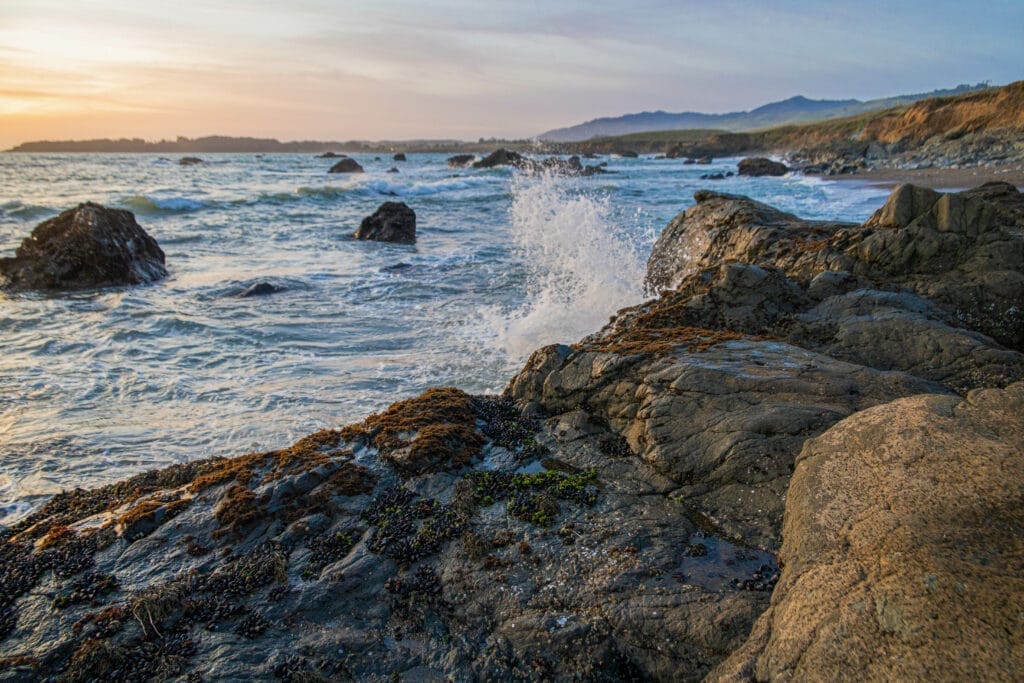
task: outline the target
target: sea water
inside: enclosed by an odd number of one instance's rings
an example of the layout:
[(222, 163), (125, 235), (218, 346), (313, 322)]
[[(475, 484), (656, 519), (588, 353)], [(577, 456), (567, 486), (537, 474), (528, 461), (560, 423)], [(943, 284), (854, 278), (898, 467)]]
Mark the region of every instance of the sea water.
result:
[[(429, 387), (451, 385), (472, 393), (499, 392), (533, 349), (554, 342), (570, 343), (600, 328), (618, 308), (643, 301), (642, 279), (649, 250), (664, 224), (690, 205), (699, 188), (744, 194), (804, 217), (861, 221), (883, 202), (885, 190), (799, 177), (699, 180), (704, 173), (734, 170), (737, 159), (722, 159), (709, 166), (684, 165), (681, 160), (606, 158), (608, 174), (582, 178), (527, 177), (511, 169), (450, 169), (445, 155), (409, 154), (407, 162), (393, 162), (389, 155), (352, 155), (367, 169), (363, 175), (327, 174), (332, 161), (308, 155), (204, 155), (204, 163), (190, 167), (156, 155), (0, 154), (0, 256), (10, 256), (36, 224), (86, 200), (129, 210), (165, 250), (170, 277), (154, 285), (54, 294), (0, 294), (0, 524), (10, 523), (63, 489), (101, 485), (147, 469), (195, 459), (282, 447), (316, 429), (343, 426)], [(410, 246), (353, 240), (354, 229), (384, 201), (405, 201), (417, 214), (417, 244)], [(244, 290), (265, 281), (282, 290), (269, 296), (242, 298)]]

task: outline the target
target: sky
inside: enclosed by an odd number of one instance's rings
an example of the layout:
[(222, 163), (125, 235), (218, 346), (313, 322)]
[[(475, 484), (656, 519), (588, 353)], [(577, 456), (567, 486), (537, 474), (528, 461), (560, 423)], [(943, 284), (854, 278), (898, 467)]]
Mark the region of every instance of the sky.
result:
[(1024, 0), (989, 0), (983, 5), (942, 0), (813, 2), (778, 0), (636, 0), (617, 2), (602, 0), (418, 0), (0, 0), (0, 149), (29, 140), (110, 137), (166, 138), (220, 134), (299, 139), (521, 138), (598, 117), (650, 110), (719, 112), (743, 110), (795, 95), (832, 99), (884, 97), (988, 80), (1000, 84), (1024, 78)]

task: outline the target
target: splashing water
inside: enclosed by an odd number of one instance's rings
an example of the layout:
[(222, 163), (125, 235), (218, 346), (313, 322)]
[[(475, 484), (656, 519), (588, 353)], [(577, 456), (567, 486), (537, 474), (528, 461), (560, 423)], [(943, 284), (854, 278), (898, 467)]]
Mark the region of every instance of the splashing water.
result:
[(652, 234), (637, 235), (616, 226), (611, 218), (611, 209), (608, 199), (572, 192), (572, 180), (543, 176), (514, 179), (511, 224), (513, 245), (526, 265), (526, 297), (518, 308), (495, 320), (498, 344), (512, 357), (521, 359), (542, 345), (559, 342), (572, 342), (600, 328), (616, 310), (643, 300), (644, 255), (649, 251)]

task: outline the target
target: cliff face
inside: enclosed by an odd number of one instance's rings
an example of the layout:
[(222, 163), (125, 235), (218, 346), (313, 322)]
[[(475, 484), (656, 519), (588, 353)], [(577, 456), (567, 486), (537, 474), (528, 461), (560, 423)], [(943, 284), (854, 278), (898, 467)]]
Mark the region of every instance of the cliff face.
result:
[[(536, 351), (500, 397), (471, 397), (454, 388), (432, 390), (349, 427), (312, 434), (287, 449), (175, 466), (101, 489), (63, 493), (2, 536), (0, 571), (0, 679), (59, 676), (67, 680), (192, 678), (312, 680), (528, 680), (582, 677), (587, 680), (801, 679), (835, 675), (882, 677), (893, 670), (912, 678), (1010, 678), (1024, 666), (1022, 608), (1024, 425), (1024, 361), (1019, 304), (1024, 298), (1024, 215), (1020, 193), (1006, 184), (948, 196), (905, 185), (864, 225), (805, 221), (745, 198), (705, 192), (666, 228), (650, 259), (648, 283), (658, 298), (620, 312), (605, 328), (571, 346), (553, 345)], [(965, 632), (984, 652), (962, 652), (950, 645)]]
[(874, 117), (868, 120), (859, 136), (861, 140), (894, 143), (902, 141), (922, 141), (937, 135), (954, 139), (969, 133), (990, 132), (1009, 130), (1024, 133), (1024, 81), (1019, 81), (1003, 87), (951, 98), (938, 98), (921, 101), (906, 108)]

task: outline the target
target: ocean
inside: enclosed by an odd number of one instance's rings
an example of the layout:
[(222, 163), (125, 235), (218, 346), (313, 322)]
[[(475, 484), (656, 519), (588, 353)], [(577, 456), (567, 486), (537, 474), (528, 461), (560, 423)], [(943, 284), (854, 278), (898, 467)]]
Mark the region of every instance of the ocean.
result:
[[(357, 175), (327, 174), (334, 160), (305, 155), (203, 155), (204, 163), (189, 167), (156, 155), (0, 154), (0, 256), (9, 256), (38, 223), (86, 200), (129, 210), (165, 251), (170, 277), (153, 285), (59, 294), (0, 294), (0, 525), (10, 524), (61, 490), (106, 484), (144, 470), (195, 459), (282, 447), (317, 429), (343, 426), (432, 386), (453, 385), (472, 393), (498, 393), (534, 348), (556, 342), (570, 343), (600, 328), (617, 309), (643, 301), (642, 279), (647, 255), (660, 230), (705, 187), (752, 197), (803, 217), (862, 221), (883, 203), (887, 190), (804, 177), (700, 179), (701, 174), (735, 170), (737, 159), (721, 159), (709, 166), (683, 165), (683, 161), (602, 157), (611, 173), (585, 178), (527, 177), (511, 169), (450, 169), (443, 154), (409, 154), (405, 163), (384, 155), (353, 155), (367, 171)], [(417, 214), (417, 245), (405, 246), (353, 240), (354, 229), (384, 201), (405, 201)], [(240, 293), (264, 281), (283, 290), (270, 296), (243, 298)]]

